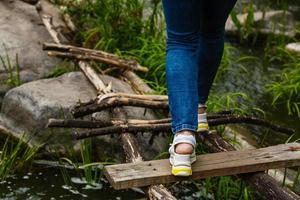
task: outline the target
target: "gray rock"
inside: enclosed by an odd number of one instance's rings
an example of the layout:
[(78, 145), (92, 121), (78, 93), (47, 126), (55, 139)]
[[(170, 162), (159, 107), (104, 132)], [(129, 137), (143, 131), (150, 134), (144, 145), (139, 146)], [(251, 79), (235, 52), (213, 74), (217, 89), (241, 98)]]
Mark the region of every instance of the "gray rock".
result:
[[(293, 37), (296, 35), (295, 28), (295, 21), (294, 17), (292, 13), (288, 11), (278, 10), (274, 10), (272, 11), (268, 11), (264, 13), (260, 11), (254, 13), (254, 19), (253, 29), (260, 34), (266, 34), (273, 33), (277, 35), (284, 35), (288, 37)], [(238, 29), (234, 23), (231, 17), (229, 17), (226, 23), (225, 29), (227, 34), (232, 35), (238, 35)], [(248, 14), (238, 14), (237, 17), (238, 20), (241, 25), (245, 25), (247, 18)]]
[[(46, 52), (42, 51), (42, 44), (45, 42), (52, 42), (51, 38), (46, 29), (43, 25), (34, 6), (33, 6), (21, 1), (3, 0), (0, 3), (0, 11), (1, 15), (0, 20), (0, 56), (4, 58), (5, 65), (8, 65), (8, 59), (14, 68), (12, 71), (16, 74), (16, 55), (18, 55), (18, 61), (20, 68), (20, 78), (23, 83), (39, 79), (48, 75), (51, 70), (59, 63), (59, 59), (48, 57)], [(4, 84), (8, 77), (2, 62), (0, 62), (0, 84)], [(50, 11), (54, 13), (54, 10)]]
[[(5, 95), (0, 115), (0, 125), (13, 132), (16, 137), (21, 137), (22, 134), (25, 133), (26, 138), (32, 138), (29, 143), (36, 145), (46, 142), (46, 151), (53, 151), (56, 147), (61, 151), (65, 151), (65, 146), (69, 146), (76, 147), (77, 142), (71, 139), (71, 130), (63, 129), (47, 129), (45, 127), (49, 118), (71, 118), (70, 109), (74, 107), (78, 102), (88, 102), (96, 97), (96, 93), (94, 89), (81, 72), (71, 72), (56, 78), (39, 80), (24, 84), (11, 90)], [(148, 160), (163, 150), (166, 146), (166, 139), (156, 136), (152, 145), (148, 144), (152, 134), (148, 133), (144, 133), (143, 135), (139, 134), (137, 138), (141, 147), (146, 151), (144, 155)], [(120, 145), (119, 137), (102, 136), (93, 139), (96, 145), (97, 152), (111, 155), (120, 153)], [(101, 75), (101, 77), (106, 84), (112, 81), (112, 91), (119, 92), (134, 93), (128, 84), (111, 76)], [(130, 107), (124, 107), (127, 113), (128, 117), (136, 119), (152, 119), (155, 117), (149, 108), (144, 116), (144, 108)], [(100, 119), (113, 117), (108, 109), (97, 114)]]

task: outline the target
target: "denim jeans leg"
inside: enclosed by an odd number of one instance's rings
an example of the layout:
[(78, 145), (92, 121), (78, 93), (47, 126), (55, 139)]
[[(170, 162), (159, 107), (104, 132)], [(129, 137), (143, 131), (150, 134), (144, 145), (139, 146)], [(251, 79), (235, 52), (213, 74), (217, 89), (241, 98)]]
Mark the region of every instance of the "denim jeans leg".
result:
[(221, 61), (223, 53), (224, 47), (224, 35), (225, 23), (228, 17), (236, 2), (236, 0), (228, 0), (224, 1), (214, 0), (210, 0), (208, 1), (201, 1), (202, 3), (200, 7), (200, 29), (199, 44), (197, 53), (198, 69), (198, 92), (199, 104), (205, 104), (207, 100), (209, 93), (211, 87)]
[(169, 100), (169, 109), (171, 113), (172, 119), (171, 129), (173, 134), (174, 134), (182, 130), (186, 130), (197, 131), (197, 119), (198, 97), (197, 78), (198, 70), (196, 50), (197, 50), (199, 38), (199, 16), (199, 0), (163, 0), (164, 11), (167, 27), (167, 47), (166, 66), (167, 88)]
[(198, 63), (198, 92), (199, 104), (206, 104), (211, 87), (219, 66), (222, 58), (224, 46), (224, 36), (223, 32), (219, 34), (214, 38), (208, 38), (202, 35), (200, 35), (198, 52), (197, 53), (198, 59), (197, 57)]

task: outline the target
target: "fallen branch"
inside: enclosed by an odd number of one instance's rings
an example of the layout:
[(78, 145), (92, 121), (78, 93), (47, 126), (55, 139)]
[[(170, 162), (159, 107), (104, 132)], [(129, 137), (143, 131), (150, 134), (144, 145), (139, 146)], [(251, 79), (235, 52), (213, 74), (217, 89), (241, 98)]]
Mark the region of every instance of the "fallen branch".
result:
[(75, 59), (79, 60), (92, 61), (96, 61), (124, 69), (134, 70), (135, 71), (148, 72), (148, 68), (140, 66), (137, 62), (137, 61), (130, 59), (124, 59), (117, 56), (103, 51), (95, 50), (79, 47), (74, 47), (76, 46), (58, 44), (48, 43), (44, 43), (43, 48), (43, 50), (47, 50), (49, 56), (53, 56), (57, 57)]
[(271, 123), (270, 121), (265, 120), (254, 117), (244, 116), (238, 116), (231, 115), (227, 116), (222, 117), (224, 118), (210, 119), (209, 121), (209, 125), (212, 126), (220, 125), (225, 124), (230, 124), (243, 123), (256, 125), (261, 126), (268, 128), (269, 128), (275, 131), (284, 133), (289, 134), (294, 134), (295, 132), (295, 130), (290, 128), (283, 127), (279, 125)]
[(100, 104), (99, 105), (96, 101), (95, 103), (83, 106), (77, 107), (73, 109), (72, 113), (75, 118), (82, 117), (86, 115), (92, 114), (92, 113), (101, 111), (107, 108), (113, 107), (124, 106), (129, 106), (144, 107), (154, 109), (168, 109), (168, 103), (167, 101), (147, 100), (138, 99), (126, 97), (118, 96), (115, 97), (108, 98), (101, 100)]
[[(76, 118), (82, 117), (86, 115), (92, 114), (92, 113), (101, 111), (109, 107), (126, 106), (132, 106), (143, 107), (153, 109), (163, 109), (167, 110), (169, 109), (168, 102), (168, 96), (166, 95), (142, 95), (123, 93), (111, 93), (107, 94), (101, 95), (101, 97), (97, 97), (95, 101), (84, 105), (80, 105), (75, 107), (72, 112), (73, 116)], [(220, 111), (219, 114), (232, 114), (232, 111)]]
[[(120, 119), (116, 121), (112, 121), (110, 126), (98, 128), (100, 126), (95, 122), (86, 122), (78, 121), (78, 123), (72, 123), (75, 127), (80, 128), (94, 128), (92, 129), (74, 133), (76, 134), (73, 136), (77, 139), (81, 139), (103, 135), (114, 134), (119, 134), (125, 132), (137, 133), (140, 132), (151, 132), (155, 133), (160, 132), (170, 132), (171, 128), (170, 117), (165, 119), (155, 120), (127, 120), (127, 121)], [(208, 123), (210, 127), (215, 126), (234, 123), (244, 123), (262, 126), (269, 128), (275, 131), (282, 132), (288, 134), (294, 134), (294, 129), (286, 128), (258, 118), (243, 116), (225, 116), (221, 115), (220, 118), (214, 118), (218, 116), (216, 114), (211, 120), (208, 116)], [(63, 121), (55, 121), (55, 123), (51, 122), (53, 123), (49, 123), (49, 127), (61, 127), (67, 123)], [(71, 125), (70, 123), (67, 125)]]

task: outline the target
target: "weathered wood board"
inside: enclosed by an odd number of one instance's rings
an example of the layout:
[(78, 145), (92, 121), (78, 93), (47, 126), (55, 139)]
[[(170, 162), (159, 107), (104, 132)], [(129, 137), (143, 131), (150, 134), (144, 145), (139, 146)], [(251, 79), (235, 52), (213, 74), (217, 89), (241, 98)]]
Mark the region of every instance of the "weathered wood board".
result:
[(116, 189), (121, 189), (146, 186), (156, 184), (167, 183), (191, 179), (200, 179), (210, 177), (231, 175), (245, 173), (261, 171), (272, 169), (297, 166), (300, 166), (300, 143), (288, 143), (286, 144), (282, 144), (259, 149), (214, 153), (197, 156), (197, 161), (192, 165), (193, 171), (193, 175), (190, 177), (176, 177), (171, 174), (171, 167), (168, 159), (160, 160), (156, 160), (134, 163), (121, 164), (106, 166), (104, 170), (105, 175), (111, 184)]

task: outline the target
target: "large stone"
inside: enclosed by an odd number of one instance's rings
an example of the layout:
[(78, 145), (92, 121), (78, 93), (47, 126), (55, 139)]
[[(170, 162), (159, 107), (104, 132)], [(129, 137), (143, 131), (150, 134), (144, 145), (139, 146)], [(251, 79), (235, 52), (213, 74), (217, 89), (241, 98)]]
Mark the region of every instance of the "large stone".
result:
[[(252, 27), (254, 32), (265, 35), (272, 33), (276, 35), (284, 35), (291, 38), (295, 36), (296, 35), (295, 28), (295, 21), (294, 17), (292, 13), (288, 11), (278, 10), (275, 10), (271, 11), (263, 12), (259, 11), (254, 13), (254, 17)], [(238, 29), (230, 15), (226, 23), (225, 29), (227, 34), (230, 35), (237, 35), (239, 34)], [(248, 13), (244, 14), (239, 14), (237, 15), (237, 19), (242, 26), (246, 24)]]
[[(49, 118), (71, 118), (70, 110), (79, 102), (88, 102), (96, 97), (96, 93), (94, 89), (81, 72), (72, 72), (63, 75), (57, 78), (39, 80), (24, 84), (11, 90), (5, 95), (0, 115), (0, 125), (4, 127), (18, 137), (25, 133), (26, 138), (33, 138), (30, 142), (33, 146), (39, 144), (46, 142), (46, 150), (52, 151), (55, 148), (64, 149), (65, 145), (76, 146), (76, 141), (70, 139), (71, 131), (67, 129), (47, 129), (45, 127)], [(152, 134), (148, 133), (138, 134), (138, 141), (145, 153), (144, 156), (149, 159), (162, 151), (166, 144), (166, 140), (161, 137), (155, 137), (153, 144), (148, 143)], [(120, 153), (119, 143), (120, 145), (119, 137), (102, 136), (92, 140), (97, 142), (97, 152), (109, 152), (110, 154), (114, 151)], [(119, 92), (134, 93), (129, 84), (110, 76), (101, 75), (101, 79), (106, 83), (112, 82), (112, 91)], [(129, 118), (142, 119), (151, 119), (156, 118), (149, 108), (144, 116), (145, 109), (136, 107), (124, 107)], [(108, 118), (113, 117), (109, 109), (98, 113), (98, 118)]]
[[(3, 59), (5, 64), (0, 61), (0, 84), (5, 84), (9, 77), (7, 72), (4, 67), (8, 68), (9, 61), (13, 69), (11, 70), (16, 76), (17, 68), (16, 70), (17, 60), (20, 67), (20, 78), (22, 83), (23, 83), (39, 79), (45, 77), (59, 63), (59, 59), (48, 57), (46, 52), (42, 51), (42, 44), (45, 42), (52, 42), (51, 37), (44, 26), (37, 12), (35, 7), (24, 2), (11, 0), (2, 0), (0, 3), (0, 11), (1, 15), (0, 20), (0, 55)], [(55, 16), (55, 20), (52, 22), (57, 26), (61, 26), (62, 21), (58, 19), (58, 10), (53, 8), (50, 4), (43, 0), (42, 3), (46, 10), (48, 12)], [(18, 54), (18, 60), (16, 58)]]

